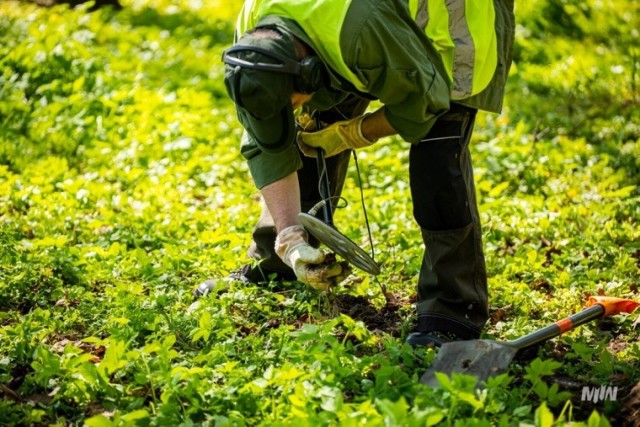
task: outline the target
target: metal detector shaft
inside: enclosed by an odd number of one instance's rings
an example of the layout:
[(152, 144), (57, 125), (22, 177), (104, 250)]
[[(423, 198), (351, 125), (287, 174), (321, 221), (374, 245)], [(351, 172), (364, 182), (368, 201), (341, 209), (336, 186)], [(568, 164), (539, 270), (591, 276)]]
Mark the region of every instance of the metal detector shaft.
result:
[(316, 149), (317, 154), (316, 159), (317, 168), (319, 180), (319, 188), (320, 198), (325, 201), (322, 208), (323, 209), (324, 219), (327, 224), (333, 227), (333, 213), (332, 209), (329, 178), (326, 167), (326, 163), (324, 155), (324, 151), (321, 147)]

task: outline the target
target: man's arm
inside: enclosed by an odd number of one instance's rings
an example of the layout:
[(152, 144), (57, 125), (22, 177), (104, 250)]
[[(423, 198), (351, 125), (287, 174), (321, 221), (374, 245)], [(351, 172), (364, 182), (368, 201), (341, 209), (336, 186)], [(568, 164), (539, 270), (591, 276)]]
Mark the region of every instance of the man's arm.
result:
[(346, 262), (323, 264), (326, 255), (322, 250), (312, 247), (308, 242), (308, 234), (299, 222), (297, 218), (300, 211), (300, 194), (297, 173), (292, 173), (284, 178), (274, 182), (262, 188), (262, 195), (274, 221), (278, 235), (275, 244), (275, 250), (277, 254), (288, 266), (292, 268), (298, 280), (320, 290), (327, 290), (343, 280), (349, 275), (351, 270)]
[(274, 221), (277, 233), (279, 233), (287, 227), (300, 224), (297, 217), (301, 210), (300, 201), (300, 191), (296, 171), (279, 180), (267, 185), (261, 189), (261, 193)]
[[(343, 26), (341, 37), (341, 46), (345, 63), (366, 87), (365, 92), (379, 100), (385, 106), (378, 114), (384, 114), (387, 121), (403, 140), (413, 143), (420, 141), (427, 133), (437, 118), (449, 108), (449, 83), (446, 71), (438, 53), (419, 27), (412, 23), (406, 9), (406, 2), (376, 2), (376, 7), (371, 7), (369, 2), (353, 2), (346, 18), (359, 25)], [(363, 126), (363, 134), (367, 137), (367, 130)], [(365, 119), (364, 126), (369, 125)]]
[(364, 137), (370, 141), (375, 141), (383, 137), (394, 135), (398, 133), (391, 125), (384, 114), (384, 106), (364, 118), (362, 122), (361, 130)]

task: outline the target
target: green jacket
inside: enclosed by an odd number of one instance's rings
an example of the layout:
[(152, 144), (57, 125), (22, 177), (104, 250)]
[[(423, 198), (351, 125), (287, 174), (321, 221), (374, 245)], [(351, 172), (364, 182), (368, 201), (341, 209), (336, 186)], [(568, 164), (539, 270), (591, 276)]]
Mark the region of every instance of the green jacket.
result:
[[(339, 42), (343, 60), (351, 74), (350, 78), (331, 70), (331, 86), (314, 94), (308, 106), (313, 109), (327, 109), (337, 104), (349, 93), (357, 93), (372, 99), (379, 99), (385, 107), (386, 118), (404, 140), (414, 143), (420, 141), (436, 121), (437, 117), (448, 108), (451, 92), (446, 70), (436, 49), (410, 14), (406, 0), (352, 0), (344, 18)], [(467, 106), (497, 112), (501, 109), (505, 81), (510, 63), (513, 32), (513, 0), (495, 0), (496, 18), (496, 33), (498, 37), (498, 66), (491, 82), (486, 89), (473, 97), (455, 101)], [(245, 133), (242, 144), (242, 154), (247, 158), (250, 170), (258, 188), (285, 177), (302, 166), (295, 144), (278, 154), (263, 153)], [(276, 25), (285, 28), (309, 45), (322, 57), (322, 51), (294, 20), (272, 15), (260, 19), (260, 25)], [(358, 80), (358, 89), (350, 82), (355, 74)]]

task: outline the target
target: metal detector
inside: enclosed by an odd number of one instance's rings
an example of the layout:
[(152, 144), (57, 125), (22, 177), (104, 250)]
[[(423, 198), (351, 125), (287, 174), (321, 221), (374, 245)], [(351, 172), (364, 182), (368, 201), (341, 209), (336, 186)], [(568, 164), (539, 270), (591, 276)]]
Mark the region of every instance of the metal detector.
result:
[[(346, 261), (351, 264), (372, 275), (378, 275), (380, 272), (380, 266), (363, 249), (347, 237), (337, 230), (333, 222), (333, 214), (330, 191), (329, 181), (323, 149), (318, 147), (316, 161), (319, 179), (319, 190), (321, 201), (307, 213), (299, 213), (298, 218), (307, 231), (311, 234), (319, 241), (339, 255)], [(325, 221), (315, 216), (321, 207), (324, 215)]]

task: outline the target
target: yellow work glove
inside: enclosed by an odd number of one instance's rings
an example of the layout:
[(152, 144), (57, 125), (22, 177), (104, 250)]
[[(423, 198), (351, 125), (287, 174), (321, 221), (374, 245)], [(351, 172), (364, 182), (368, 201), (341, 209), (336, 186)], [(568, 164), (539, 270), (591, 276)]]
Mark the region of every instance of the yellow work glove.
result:
[(278, 234), (275, 244), (275, 250), (278, 255), (288, 266), (292, 268), (296, 276), (299, 281), (319, 290), (326, 291), (332, 286), (336, 285), (343, 280), (350, 274), (351, 270), (347, 263), (325, 263), (326, 256), (324, 252), (309, 245), (308, 240), (308, 234), (302, 225), (296, 225), (284, 229)]
[[(313, 132), (309, 132), (303, 131), (298, 133), (297, 140), (301, 150), (307, 157), (316, 157), (316, 148), (323, 148), (326, 157), (334, 156), (347, 149), (356, 149), (369, 146), (376, 142), (366, 139), (362, 133), (362, 121), (367, 116), (366, 114), (346, 121), (340, 121), (332, 124), (323, 129)], [(309, 127), (302, 125), (306, 129)]]

